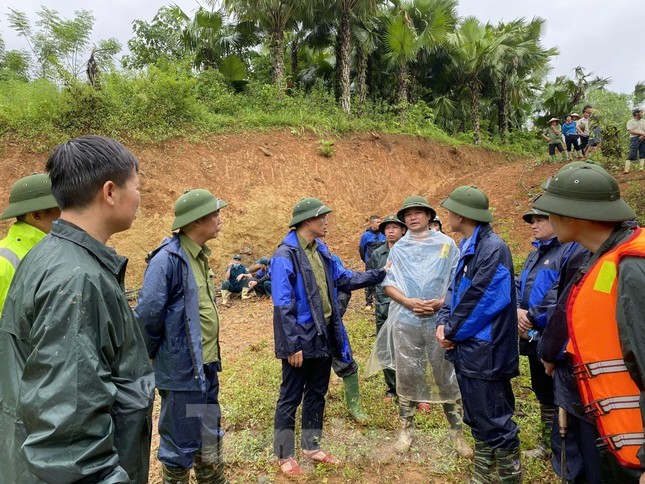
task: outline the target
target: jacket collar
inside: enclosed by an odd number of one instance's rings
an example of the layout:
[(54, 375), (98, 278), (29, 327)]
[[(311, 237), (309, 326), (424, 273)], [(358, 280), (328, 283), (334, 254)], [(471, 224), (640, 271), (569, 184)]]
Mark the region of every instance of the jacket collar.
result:
[[(296, 230), (291, 230), (283, 239), (282, 243), (293, 248), (300, 248), (300, 246), (297, 235)], [(318, 245), (317, 250), (327, 255), (329, 253), (328, 248), (320, 239), (316, 238), (316, 241)]]
[(555, 236), (545, 242), (542, 242), (538, 240), (535, 240), (531, 242), (533, 246), (537, 249), (539, 249), (542, 247), (555, 247), (561, 244), (559, 242), (557, 238)]
[(119, 255), (114, 249), (103, 244), (89, 235), (89, 234), (76, 225), (64, 220), (57, 220), (52, 225), (51, 235), (67, 240), (83, 248), (94, 255), (108, 270), (118, 277), (123, 273), (127, 264), (127, 258)]
[(466, 252), (462, 251), (465, 241), (466, 240), (462, 240), (460, 244), (460, 250), (462, 258), (467, 255), (471, 255), (475, 253), (478, 242), (492, 231), (490, 224), (486, 223), (482, 223), (477, 225), (473, 234), (470, 238), (470, 242), (468, 246), (465, 251)]
[(7, 235), (15, 239), (19, 239), (29, 245), (34, 246), (47, 235), (38, 228), (21, 221), (17, 221), (10, 227)]

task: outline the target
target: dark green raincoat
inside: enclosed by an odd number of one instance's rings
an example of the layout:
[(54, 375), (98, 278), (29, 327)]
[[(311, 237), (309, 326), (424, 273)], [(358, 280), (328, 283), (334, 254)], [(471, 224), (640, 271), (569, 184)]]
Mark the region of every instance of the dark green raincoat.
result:
[[(388, 316), (391, 299), (385, 292), (384, 288), (381, 284), (375, 285), (376, 318), (377, 330), (379, 330), (386, 321)], [(374, 250), (367, 264), (367, 269), (381, 269), (386, 265), (390, 251), (387, 242)]]
[(123, 284), (127, 260), (73, 225), (60, 220), (53, 225), (52, 232), (29, 252), (17, 270), (6, 301), (0, 326), (0, 483), (66, 482), (147, 483), (149, 461), (151, 411), (154, 392), (154, 379), (142, 336), (124, 295)]

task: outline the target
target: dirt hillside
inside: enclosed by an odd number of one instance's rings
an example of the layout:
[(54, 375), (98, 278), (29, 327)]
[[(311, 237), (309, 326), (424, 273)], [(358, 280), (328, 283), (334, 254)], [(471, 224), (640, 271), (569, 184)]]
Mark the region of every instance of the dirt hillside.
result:
[[(169, 234), (174, 200), (188, 188), (206, 188), (231, 204), (223, 210), (224, 228), (217, 240), (210, 243), (213, 250), (212, 267), (219, 276), (232, 253), (241, 252), (246, 263), (271, 254), (285, 233), (293, 204), (305, 195), (319, 197), (334, 209), (328, 241), (333, 250), (352, 268), (361, 267), (356, 244), (371, 214), (383, 215), (396, 211), (404, 197), (414, 194), (426, 195), (435, 207), (455, 187), (461, 184), (475, 184), (488, 192), (495, 211), (497, 230), (508, 239), (512, 249), (520, 254), (528, 251), (529, 232), (520, 217), (540, 183), (561, 165), (537, 164), (503, 154), (470, 147), (451, 147), (419, 138), (371, 133), (352, 134), (336, 141), (334, 155), (328, 158), (320, 154), (319, 136), (285, 131), (213, 136), (202, 142), (173, 140), (155, 145), (128, 145), (141, 162), (142, 200), (138, 217), (130, 231), (114, 236), (109, 242), (130, 259), (128, 286), (139, 286), (145, 266), (144, 256)], [(43, 169), (48, 153), (32, 154), (20, 146), (6, 144), (0, 154), (0, 166), (4, 175), (0, 180), (0, 198), (2, 207), (6, 205), (11, 184), (20, 177)], [(440, 216), (446, 215), (442, 209), (437, 209)]]

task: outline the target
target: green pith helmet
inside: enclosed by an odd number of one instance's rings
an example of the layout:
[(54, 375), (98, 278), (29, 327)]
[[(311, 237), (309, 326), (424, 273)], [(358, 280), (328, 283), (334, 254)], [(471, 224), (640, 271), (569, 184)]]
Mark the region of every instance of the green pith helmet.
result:
[(194, 189), (187, 191), (176, 200), (174, 210), (175, 218), (171, 230), (175, 230), (183, 227), (211, 213), (215, 212), (228, 205), (228, 203), (216, 197), (206, 189)]
[(395, 223), (400, 224), (403, 228), (407, 228), (404, 222), (401, 221), (397, 216), (397, 214), (390, 214), (388, 215), (382, 219), (381, 223), (379, 225), (378, 229), (380, 233), (384, 234), (384, 231), (387, 224), (391, 223)]
[(592, 169), (604, 172), (606, 171), (603, 167), (594, 163), (590, 161), (573, 161), (568, 163), (558, 170), (557, 174), (550, 177), (543, 183), (542, 183), (541, 187), (546, 190), (549, 184), (556, 176), (562, 172), (566, 172), (573, 169), (583, 167), (588, 167)]
[(12, 186), (9, 199), (9, 205), (0, 216), (0, 220), (3, 220), (24, 215), (31, 212), (59, 207), (51, 191), (51, 181), (48, 174), (33, 174), (19, 180)]
[(327, 207), (322, 201), (316, 198), (302, 198), (294, 207), (292, 213), (292, 218), (289, 224), (289, 227), (293, 227), (298, 224), (308, 219), (332, 212), (331, 208)]
[(268, 266), (270, 262), (268, 258), (266, 257), (261, 257), (261, 258), (257, 260), (256, 264), (264, 265)]
[(550, 213), (580, 219), (605, 222), (619, 222), (634, 219), (636, 214), (622, 199), (617, 181), (608, 172), (587, 166), (580, 167), (566, 170), (562, 169), (556, 174), (548, 185), (546, 193), (538, 197), (533, 203), (533, 208)]
[(489, 209), (489, 200), (486, 194), (481, 190), (474, 186), (460, 186), (451, 192), (451, 193), (441, 204), (442, 207), (456, 214), (473, 220), (479, 222), (489, 223), (493, 221), (493, 216)]
[(421, 196), (412, 196), (405, 199), (401, 207), (397, 213), (397, 218), (401, 221), (403, 221), (405, 217), (404, 216), (406, 210), (412, 208), (422, 208), (427, 209), (430, 213), (430, 221), (436, 216), (436, 212), (430, 205), (428, 201), (425, 197)]
[(548, 217), (549, 215), (547, 212), (541, 211), (534, 208), (526, 212), (522, 217), (523, 219), (526, 223), (531, 224), (533, 220), (532, 219), (534, 215), (542, 216), (544, 217)]

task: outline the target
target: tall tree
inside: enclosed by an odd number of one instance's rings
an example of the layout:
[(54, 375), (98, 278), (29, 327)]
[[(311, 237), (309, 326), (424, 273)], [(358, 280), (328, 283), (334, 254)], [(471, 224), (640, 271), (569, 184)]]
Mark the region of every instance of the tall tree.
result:
[(474, 135), (474, 143), (478, 145), (481, 141), (480, 122), (480, 99), (482, 87), (482, 78), (485, 70), (498, 68), (506, 48), (505, 44), (506, 36), (503, 32), (499, 32), (491, 24), (483, 24), (474, 17), (466, 17), (458, 26), (455, 32), (450, 34), (449, 38), (454, 47), (455, 54), (454, 59), (455, 71), (458, 81), (462, 82), (468, 87), (470, 94), (472, 124)]
[(241, 20), (255, 23), (268, 37), (268, 44), (271, 61), (271, 83), (283, 89), (285, 86), (285, 67), (284, 63), (285, 43), (285, 31), (292, 26), (303, 16), (313, 15), (315, 1), (285, 0), (224, 0), (225, 6)]
[(37, 13), (38, 19), (34, 24), (39, 28), (35, 31), (26, 14), (10, 8), (8, 16), (10, 26), (22, 37), (26, 40), (38, 66), (37, 77), (43, 77), (63, 82), (67, 84), (78, 79), (85, 69), (86, 61), (92, 48), (101, 51), (101, 61), (108, 64), (112, 62), (114, 57), (121, 49), (120, 43), (114, 38), (100, 41), (92, 47), (89, 40), (95, 20), (90, 11), (86, 10), (76, 11), (74, 19), (62, 19), (57, 11), (42, 6)]

